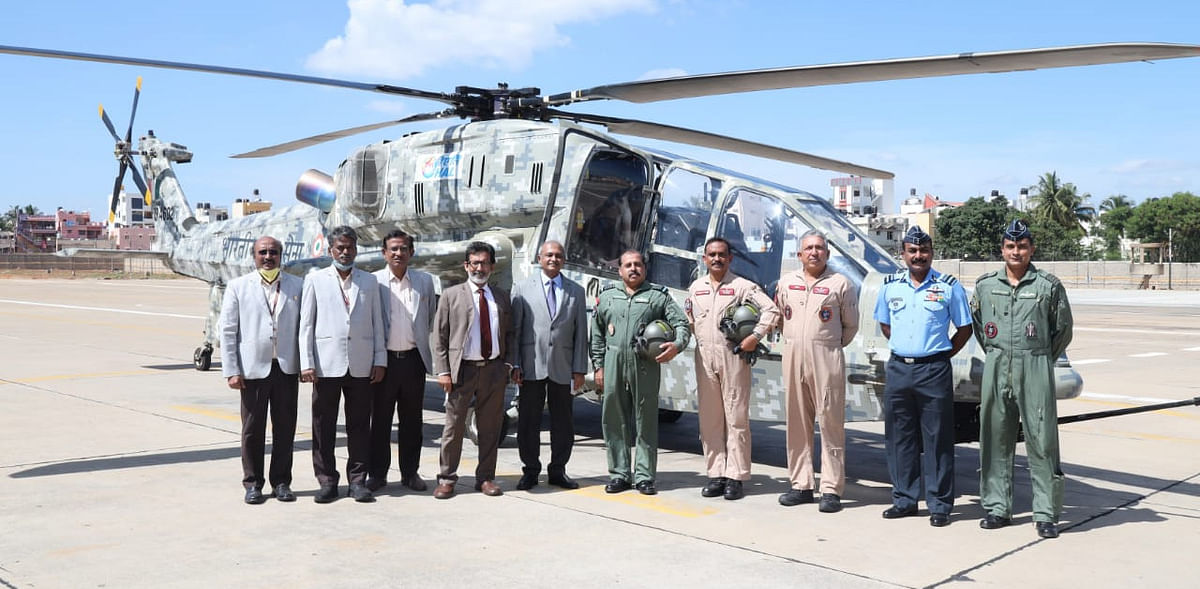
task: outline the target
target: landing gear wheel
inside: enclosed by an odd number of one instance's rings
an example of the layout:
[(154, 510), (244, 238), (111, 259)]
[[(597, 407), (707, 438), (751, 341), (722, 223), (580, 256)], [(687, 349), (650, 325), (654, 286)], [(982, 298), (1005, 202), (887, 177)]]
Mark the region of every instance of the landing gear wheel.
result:
[(194, 367), (199, 371), (207, 371), (210, 369), (212, 360), (213, 348), (206, 344), (205, 346), (199, 347), (194, 351)]
[(675, 423), (682, 417), (683, 413), (682, 411), (666, 409), (658, 409), (658, 423)]

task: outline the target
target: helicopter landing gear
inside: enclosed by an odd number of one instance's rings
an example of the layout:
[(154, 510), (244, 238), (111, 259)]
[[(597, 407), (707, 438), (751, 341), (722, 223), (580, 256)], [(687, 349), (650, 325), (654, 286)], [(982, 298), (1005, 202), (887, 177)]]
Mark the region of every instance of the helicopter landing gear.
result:
[(194, 352), (194, 367), (199, 371), (208, 371), (211, 366), (213, 350), (213, 345), (205, 343), (202, 347), (196, 348)]

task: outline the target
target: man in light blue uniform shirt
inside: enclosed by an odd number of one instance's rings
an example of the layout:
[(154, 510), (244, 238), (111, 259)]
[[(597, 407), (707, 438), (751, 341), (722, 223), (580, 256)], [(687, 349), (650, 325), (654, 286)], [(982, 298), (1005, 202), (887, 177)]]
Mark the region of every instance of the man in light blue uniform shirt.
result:
[[(954, 425), (953, 380), (950, 358), (960, 351), (971, 336), (972, 320), (965, 291), (955, 278), (932, 269), (932, 238), (915, 224), (906, 234), (902, 243), (902, 257), (907, 268), (888, 277), (880, 290), (874, 313), (884, 336), (888, 338), (891, 355), (887, 365), (884, 397), (885, 431), (889, 472), (893, 485), (892, 506), (881, 514), (886, 520), (916, 515), (923, 478), (931, 525), (937, 527), (948, 525), (954, 498)], [(949, 332), (951, 324), (956, 328), (952, 337)]]

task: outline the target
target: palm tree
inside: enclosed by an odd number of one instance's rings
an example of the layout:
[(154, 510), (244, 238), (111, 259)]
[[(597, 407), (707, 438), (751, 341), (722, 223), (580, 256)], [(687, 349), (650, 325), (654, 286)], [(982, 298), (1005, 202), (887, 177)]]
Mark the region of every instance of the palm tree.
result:
[(1101, 203), (1099, 208), (1101, 212), (1107, 212), (1119, 208), (1133, 208), (1133, 203), (1128, 196), (1122, 194), (1118, 194), (1106, 198)]
[(1055, 172), (1050, 172), (1045, 174), (1038, 180), (1032, 200), (1034, 207), (1032, 211), (1033, 217), (1040, 221), (1060, 226), (1066, 229), (1077, 229), (1083, 232), (1083, 227), (1081, 221), (1087, 219), (1087, 207), (1083, 206), (1084, 197), (1079, 194), (1075, 186), (1071, 183), (1062, 183)]

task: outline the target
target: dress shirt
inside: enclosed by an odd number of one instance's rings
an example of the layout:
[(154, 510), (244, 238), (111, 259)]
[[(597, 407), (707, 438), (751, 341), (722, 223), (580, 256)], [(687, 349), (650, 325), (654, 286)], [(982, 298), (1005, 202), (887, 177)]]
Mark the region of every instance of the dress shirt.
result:
[[(562, 303), (563, 290), (562, 287), (562, 278), (561, 274), (551, 278), (543, 272), (542, 277), (544, 299), (548, 307), (549, 313), (552, 320), (556, 317), (558, 310)], [(550, 292), (553, 288), (554, 299), (554, 308), (550, 308), (550, 303), (551, 299)]]
[(931, 269), (922, 283), (914, 285), (906, 268), (886, 278), (878, 296), (873, 316), (879, 323), (891, 325), (890, 349), (895, 353), (907, 357), (925, 357), (952, 349), (952, 344), (949, 333), (951, 325), (958, 327), (971, 325), (971, 316), (965, 291), (959, 282), (953, 277)]
[[(481, 354), (479, 308), (479, 287), (471, 283), (469, 289), (474, 310), (474, 316), (463, 352), (463, 359), (474, 361), (484, 360)], [(492, 344), (492, 356), (488, 360), (498, 357), (500, 350), (499, 337), (499, 311), (494, 299), (492, 291), (486, 284), (483, 288), (488, 306)]]
[(263, 289), (266, 305), (270, 314), (272, 325), (272, 356), (273, 360), (278, 360), (277, 343), (277, 327), (278, 317), (282, 307), (281, 302), (284, 297), (281, 292), (282, 279), (277, 276), (274, 282), (269, 283), (264, 279), (260, 279), (260, 284)]
[(413, 289), (407, 271), (403, 278), (396, 278), (393, 273), (388, 283), (391, 298), (389, 308), (389, 330), (386, 341), (388, 350), (399, 351), (407, 351), (416, 347), (413, 324), (417, 309), (417, 292)]

